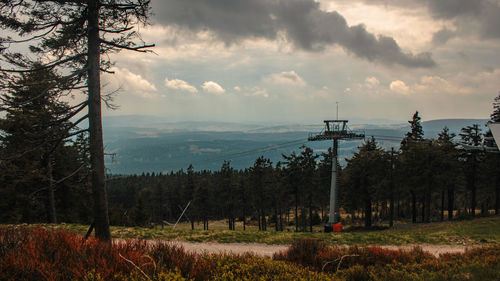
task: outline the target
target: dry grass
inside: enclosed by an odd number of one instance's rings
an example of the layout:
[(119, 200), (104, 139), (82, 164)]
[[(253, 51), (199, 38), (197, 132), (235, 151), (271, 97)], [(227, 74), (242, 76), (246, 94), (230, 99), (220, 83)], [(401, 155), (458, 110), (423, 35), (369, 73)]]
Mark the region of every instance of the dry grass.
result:
[[(196, 223), (195, 230), (191, 230), (190, 223), (181, 223), (174, 230), (172, 226), (150, 228), (111, 226), (112, 236), (116, 238), (132, 238), (178, 240), (194, 242), (215, 242), (228, 243), (237, 242), (275, 244), (289, 244), (298, 239), (309, 238), (321, 239), (329, 244), (356, 245), (397, 245), (420, 244), (465, 245), (488, 245), (500, 243), (500, 216), (487, 217), (468, 220), (422, 224), (396, 224), (394, 228), (381, 230), (367, 230), (347, 231), (340, 233), (322, 233), (320, 227), (315, 227), (313, 233), (307, 232), (294, 232), (294, 227), (290, 226), (282, 232), (275, 231), (271, 225), (268, 231), (258, 231), (257, 226), (248, 226), (244, 232), (241, 223), (237, 223), (235, 232), (228, 230), (225, 221), (210, 221), (210, 230), (202, 230), (202, 225)], [(60, 224), (56, 225), (37, 225), (47, 228), (59, 228), (68, 229), (77, 233), (82, 234), (86, 232), (88, 226), (71, 224)]]

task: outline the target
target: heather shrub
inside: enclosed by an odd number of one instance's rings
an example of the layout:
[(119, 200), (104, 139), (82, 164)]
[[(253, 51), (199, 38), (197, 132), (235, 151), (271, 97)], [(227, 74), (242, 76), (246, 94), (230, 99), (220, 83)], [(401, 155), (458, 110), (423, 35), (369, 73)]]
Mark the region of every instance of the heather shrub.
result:
[(257, 257), (249, 254), (237, 255), (194, 254), (186, 251), (180, 246), (166, 242), (137, 240), (123, 240), (112, 243), (103, 243), (91, 238), (84, 242), (81, 237), (65, 231), (48, 231), (37, 228), (11, 227), (0, 227), (0, 280), (86, 280), (90, 281), (111, 280), (123, 280), (128, 281), (151, 280), (159, 281), (172, 280), (289, 280), (388, 281), (449, 281), (453, 280), (474, 281), (500, 280), (500, 244), (487, 248), (470, 249), (463, 254), (446, 254), (437, 258), (417, 248), (408, 251), (383, 249), (379, 247), (351, 247), (347, 248), (328, 246), (317, 240), (296, 241), (287, 251), (276, 254), (273, 259)]
[(150, 246), (149, 253), (151, 259), (155, 261), (158, 268), (165, 269), (177, 269), (181, 274), (183, 276), (189, 279), (198, 280), (208, 280), (213, 269), (214, 264), (213, 263), (208, 255), (199, 255), (187, 252), (180, 246), (168, 242), (156, 241), (157, 242)]
[(337, 268), (342, 269), (349, 268), (353, 266), (360, 265), (365, 267), (370, 266), (383, 266), (389, 264), (397, 263), (406, 264), (427, 262), (431, 264), (437, 260), (434, 256), (425, 252), (420, 248), (416, 247), (409, 251), (403, 250), (393, 250), (383, 249), (379, 247), (347, 247), (329, 246), (317, 240), (309, 239), (296, 241), (288, 250), (274, 255), (274, 260), (281, 260), (291, 262), (305, 266), (317, 271), (335, 272)]
[(132, 241), (115, 245), (100, 242), (92, 238), (84, 242), (80, 237), (65, 231), (50, 232), (45, 230), (34, 228), (0, 228), (0, 248), (3, 256), (0, 260), (0, 280), (63, 280), (84, 279), (90, 272), (94, 272), (95, 279), (110, 280), (120, 280), (113, 277), (115, 276), (129, 273), (131, 265), (125, 259), (140, 265), (143, 261), (145, 241)]
[(355, 265), (341, 272), (338, 275), (342, 277), (346, 280), (353, 281), (368, 281), (373, 280), (368, 272), (365, 267), (359, 265)]
[(275, 254), (273, 257), (276, 260), (283, 260), (291, 262), (316, 269), (321, 268), (323, 260), (324, 260), (322, 251), (328, 248), (323, 241), (316, 239), (301, 239), (295, 241), (286, 251)]
[(216, 266), (210, 280), (295, 280), (333, 280), (328, 275), (321, 273), (309, 271), (305, 268), (288, 263), (276, 261), (269, 259), (255, 257), (251, 255), (237, 256), (224, 255), (218, 256), (214, 255), (212, 258)]
[[(476, 248), (469, 250), (462, 254), (447, 254), (436, 257), (418, 247), (408, 250), (390, 250), (377, 247), (343, 247), (329, 246), (310, 241), (298, 242), (287, 250), (274, 255), (274, 259), (304, 266), (319, 272), (330, 272), (335, 279), (351, 281), (366, 280), (372, 280), (397, 281), (401, 280), (410, 281), (419, 281), (424, 280), (428, 281), (475, 280), (481, 281), (492, 280), (500, 280), (500, 245), (486, 248)], [(308, 254), (308, 246), (311, 249)]]
[(166, 242), (157, 241), (149, 243), (143, 240), (122, 240), (112, 243), (103, 243), (91, 238), (85, 241), (81, 237), (66, 231), (49, 231), (37, 228), (26, 228), (14, 227), (0, 228), (0, 280), (86, 280), (90, 281), (115, 280), (135, 281), (142, 280), (297, 280), (332, 280), (327, 275), (316, 272), (312, 272), (301, 266), (248, 255), (239, 256), (223, 255), (199, 255), (187, 252), (182, 247)]

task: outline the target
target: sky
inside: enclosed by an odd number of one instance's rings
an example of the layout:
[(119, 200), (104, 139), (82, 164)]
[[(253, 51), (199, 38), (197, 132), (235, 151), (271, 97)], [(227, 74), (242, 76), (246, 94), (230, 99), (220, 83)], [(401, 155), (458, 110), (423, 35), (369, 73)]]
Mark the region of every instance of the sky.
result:
[(104, 74), (104, 92), (121, 91), (114, 102), (121, 107), (117, 110), (105, 110), (103, 115), (128, 115), (132, 114), (161, 116), (173, 121), (219, 121), (253, 123), (320, 123), (325, 119), (335, 119), (337, 102), (339, 118), (357, 120), (408, 120), (417, 109), (424, 120), (451, 118), (488, 118), (492, 110), (492, 102), (500, 90), (500, 0), (213, 0), (152, 0), (151, 26), (140, 26), (139, 31), (145, 43), (155, 43), (154, 53), (147, 54), (124, 51), (112, 57), (115, 62), (114, 75)]

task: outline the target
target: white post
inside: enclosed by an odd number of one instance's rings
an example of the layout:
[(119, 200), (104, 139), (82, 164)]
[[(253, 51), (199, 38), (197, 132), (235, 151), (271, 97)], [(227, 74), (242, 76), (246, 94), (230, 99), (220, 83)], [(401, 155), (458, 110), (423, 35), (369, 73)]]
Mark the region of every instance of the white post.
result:
[(330, 201), (329, 219), (328, 223), (330, 227), (331, 226), (336, 223), (337, 223), (335, 210), (336, 212), (336, 192), (337, 186), (336, 188), (337, 178), (337, 149), (336, 140), (334, 140), (334, 144), (332, 150), (332, 161), (331, 180)]

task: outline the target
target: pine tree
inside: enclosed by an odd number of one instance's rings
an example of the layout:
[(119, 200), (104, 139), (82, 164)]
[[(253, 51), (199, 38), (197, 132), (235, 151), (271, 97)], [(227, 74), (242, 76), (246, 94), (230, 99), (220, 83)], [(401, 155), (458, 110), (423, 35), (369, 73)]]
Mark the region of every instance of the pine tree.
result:
[(492, 123), (493, 122), (500, 122), (500, 92), (497, 97), (496, 96), (493, 102), (493, 111), (491, 115), (490, 115)]
[(421, 122), (421, 118), (418, 111), (416, 111), (413, 116), (411, 120), (407, 122), (410, 124), (410, 131), (406, 133), (405, 138), (402, 140), (401, 145), (401, 149), (407, 149), (408, 145), (413, 142), (418, 142), (423, 140), (424, 133)]
[(437, 159), (439, 162), (439, 169), (437, 172), (439, 182), (442, 187), (441, 202), (441, 220), (444, 220), (444, 211), (445, 191), (447, 194), (447, 202), (448, 220), (452, 220), (455, 207), (455, 195), (457, 187), (459, 183), (460, 175), (459, 156), (457, 148), (453, 140), (457, 135), (453, 133), (450, 133), (448, 128), (444, 127), (442, 131), (438, 135), (437, 144), (439, 147), (439, 156)]
[(314, 154), (313, 150), (310, 148), (302, 145), (302, 149), (300, 156), (300, 164), (302, 168), (302, 178), (303, 190), (307, 191), (306, 195), (307, 207), (309, 210), (309, 231), (312, 232), (313, 222), (313, 212), (315, 208), (314, 200), (316, 196), (315, 195), (317, 192), (317, 185), (315, 177), (316, 173), (316, 160), (319, 156)]
[[(467, 189), (469, 189), (471, 193), (471, 202), (470, 200), (471, 215), (475, 217), (477, 191), (478, 173), (479, 158), (483, 155), (480, 151), (474, 150), (466, 150), (462, 153), (464, 161), (463, 163), (464, 167), (464, 172), (466, 179), (466, 183)], [(468, 145), (477, 147), (482, 143), (483, 137), (481, 130), (478, 124), (473, 124), (472, 126), (468, 126), (462, 129), (459, 135), (462, 143)]]
[(302, 190), (301, 179), (301, 174), (300, 157), (293, 151), (292, 154), (288, 156), (286, 155), (281, 155), (285, 160), (286, 170), (285, 174), (287, 179), (287, 182), (289, 193), (293, 195), (294, 207), (294, 211), (295, 231), (298, 232), (299, 230), (299, 222), (298, 209), (301, 203)]
[[(185, 204), (192, 201), (196, 187), (195, 188), (195, 183), (194, 176), (195, 178), (194, 167), (191, 165), (189, 165), (187, 171), (183, 192), (183, 196), (182, 196), (186, 203)], [(191, 229), (194, 230), (194, 226), (195, 214), (192, 207), (191, 208), (187, 210), (187, 214), (185, 215), (189, 216), (191, 224)]]
[(255, 160), (254, 165), (249, 169), (250, 177), (250, 184), (253, 190), (252, 195), (252, 201), (255, 209), (256, 209), (258, 218), (259, 230), (267, 230), (267, 223), (266, 218), (268, 206), (270, 205), (269, 199), (270, 197), (270, 192), (269, 188), (271, 180), (272, 172), (272, 164), (270, 160), (262, 156)]
[(382, 190), (385, 175), (388, 168), (389, 161), (384, 152), (377, 144), (374, 138), (370, 138), (359, 148), (359, 152), (355, 153), (353, 157), (347, 160), (347, 165), (344, 170), (345, 176), (343, 176), (344, 184), (351, 187), (350, 192), (351, 192), (350, 196), (358, 198), (364, 209), (365, 217), (365, 227), (371, 227), (372, 223), (372, 206), (377, 195), (377, 190)]
[[(318, 195), (317, 199), (322, 211), (322, 221), (326, 222), (325, 210), (327, 212), (327, 208), (329, 204), (329, 196), (331, 184), (332, 160), (333, 155), (331, 146), (326, 153), (321, 154), (322, 159), (318, 162), (318, 179), (319, 177)], [(339, 200), (344, 207), (353, 211), (355, 207), (354, 201), (349, 198), (345, 196), (341, 189), (339, 193), (339, 198), (342, 200)]]
[[(15, 205), (19, 204), (29, 209), (30, 197), (37, 198), (41, 194), (46, 194), (45, 201), (47, 221), (53, 223), (57, 222), (55, 193), (57, 174), (62, 178), (74, 176), (81, 169), (77, 167), (73, 168), (77, 171), (58, 170), (54, 166), (64, 159), (80, 165), (84, 159), (79, 159), (78, 152), (67, 147), (67, 137), (71, 136), (74, 126), (66, 120), (65, 116), (70, 110), (69, 106), (65, 103), (58, 101), (57, 84), (56, 76), (48, 70), (43, 71), (23, 73), (18, 80), (9, 83), (10, 87), (8, 91), (2, 98), (2, 110), (6, 113), (4, 118), (0, 119), (0, 125), (2, 149), (2, 166), (9, 166), (9, 175), (5, 175), (3, 187), (10, 186), (22, 193), (12, 198), (24, 198), (25, 203), (11, 202)], [(23, 221), (30, 220), (29, 216), (19, 219)], [(12, 174), (16, 178), (9, 179)], [(69, 164), (66, 168), (74, 166)]]
[(222, 215), (228, 219), (228, 226), (229, 230), (235, 230), (235, 216), (236, 198), (237, 198), (233, 180), (234, 171), (230, 164), (230, 161), (225, 161), (221, 167), (218, 178), (218, 185), (220, 197), (220, 201), (222, 208)]
[[(96, 237), (100, 239), (110, 241), (109, 223), (105, 180), (104, 151), (102, 135), (101, 100), (108, 104), (111, 96), (101, 96), (100, 73), (109, 71), (112, 64), (107, 55), (124, 49), (133, 51), (146, 52), (145, 48), (153, 46), (135, 43), (139, 38), (134, 27), (138, 24), (147, 23), (150, 0), (96, 0), (80, 1), (66, 0), (62, 1), (28, 0), (24, 1), (4, 0), (0, 6), (0, 28), (19, 34), (20, 39), (14, 39), (10, 37), (0, 38), (0, 51), (3, 55), (2, 62), (13, 67), (10, 69), (5, 67), (0, 70), (0, 89), (5, 90), (8, 86), (5, 81), (12, 81), (14, 76), (22, 73), (48, 69), (57, 71), (60, 91), (69, 91), (77, 89), (87, 89), (88, 99), (83, 103), (75, 107), (69, 119), (88, 107), (89, 133), (91, 172), (91, 177), (94, 199), (94, 220)], [(6, 51), (10, 44), (30, 42), (30, 54), (45, 59), (43, 64), (35, 70), (31, 69), (30, 55)]]

